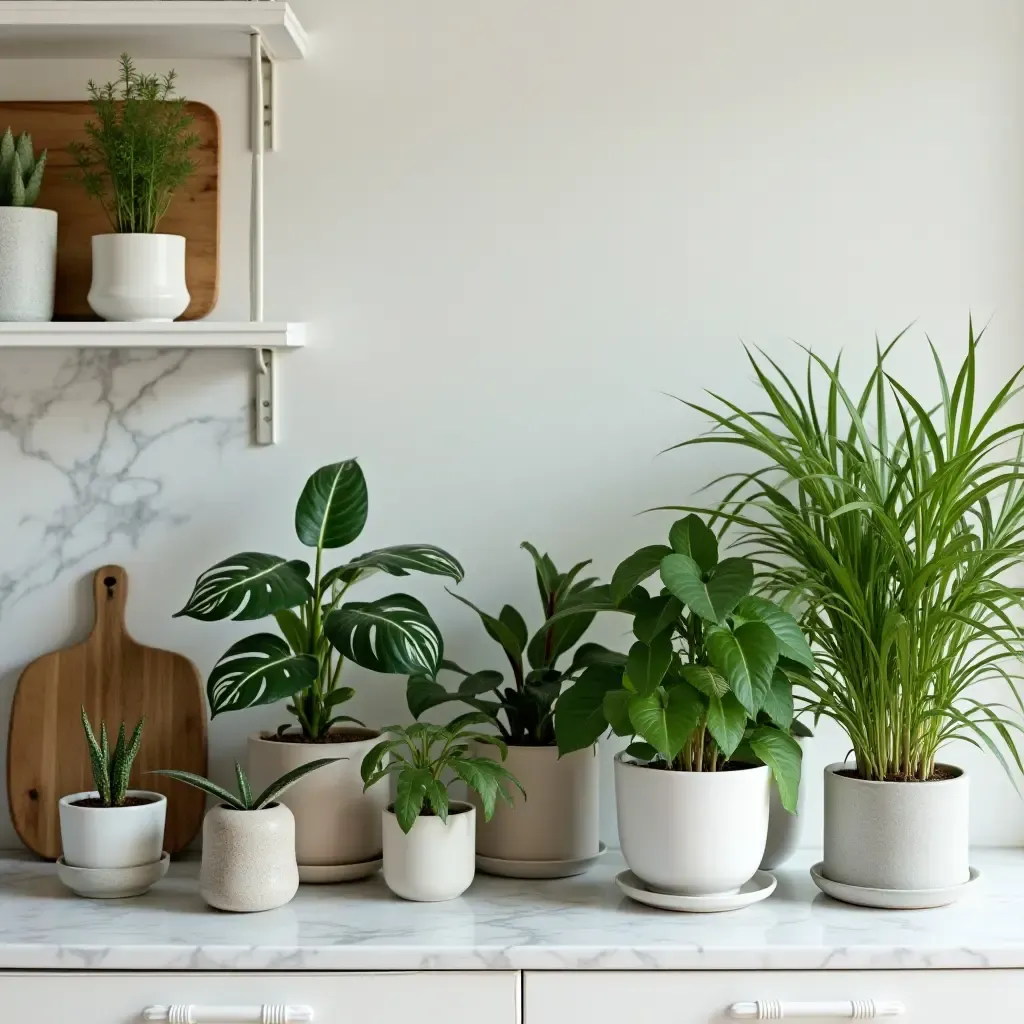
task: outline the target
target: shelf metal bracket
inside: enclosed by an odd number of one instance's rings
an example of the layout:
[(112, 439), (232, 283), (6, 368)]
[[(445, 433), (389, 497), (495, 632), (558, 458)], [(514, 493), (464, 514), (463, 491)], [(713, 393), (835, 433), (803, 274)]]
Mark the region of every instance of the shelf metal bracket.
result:
[(277, 355), (273, 349), (254, 349), (255, 360), (254, 375), (255, 385), (254, 414), (255, 436), (256, 444), (261, 446), (274, 445), (277, 441), (276, 389)]

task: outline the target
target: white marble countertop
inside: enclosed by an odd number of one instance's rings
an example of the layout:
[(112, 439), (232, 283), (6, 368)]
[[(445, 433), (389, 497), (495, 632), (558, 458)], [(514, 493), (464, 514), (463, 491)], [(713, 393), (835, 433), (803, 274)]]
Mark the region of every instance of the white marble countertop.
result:
[(895, 912), (861, 909), (834, 902), (818, 892), (805, 870), (814, 858), (804, 854), (778, 873), (779, 887), (769, 900), (736, 912), (713, 915), (674, 914), (639, 906), (622, 897), (612, 881), (624, 865), (614, 851), (585, 876), (547, 883), (479, 877), (463, 898), (443, 904), (409, 904), (390, 895), (381, 877), (341, 886), (303, 886), (291, 905), (259, 915), (233, 915), (208, 910), (198, 895), (196, 862), (173, 864), (167, 877), (144, 897), (95, 902), (75, 897), (60, 885), (52, 865), (11, 857), (0, 860), (0, 969), (195, 970), (627, 969), (815, 969), (1024, 968), (1024, 850), (975, 851), (982, 878), (975, 890), (956, 906), (934, 910)]

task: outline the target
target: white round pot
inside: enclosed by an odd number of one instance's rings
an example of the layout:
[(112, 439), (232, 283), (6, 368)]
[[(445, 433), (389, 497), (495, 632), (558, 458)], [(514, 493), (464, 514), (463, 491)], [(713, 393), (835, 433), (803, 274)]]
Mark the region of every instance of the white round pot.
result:
[[(765, 849), (760, 866), (764, 870), (770, 871), (780, 867), (791, 858), (800, 846), (806, 801), (806, 787), (802, 779), (798, 789), (796, 813), (791, 813), (786, 810), (782, 803), (777, 784), (773, 779), (771, 787), (768, 834)], [(802, 747), (804, 737), (795, 737)]]
[(347, 729), (344, 734), (353, 738), (344, 742), (316, 743), (281, 742), (255, 735), (248, 738), (248, 772), (253, 792), (257, 793), (287, 772), (306, 763), (325, 757), (342, 758), (306, 776), (284, 793), (279, 800), (293, 812), (295, 820), (295, 852), (299, 866), (326, 867), (365, 863), (380, 858), (382, 849), (381, 814), (390, 801), (387, 785), (378, 785), (364, 792), (360, 769), (363, 758), (381, 737), (373, 729)]
[(135, 233), (93, 235), (92, 240), (92, 277), (88, 300), (90, 306), (103, 320), (129, 322), (169, 322), (185, 312), (190, 300), (185, 278), (185, 237), (175, 235)]
[(686, 895), (708, 895), (735, 892), (755, 874), (764, 853), (768, 827), (771, 777), (766, 765), (719, 772), (682, 772), (649, 767), (619, 753), (614, 762), (618, 829), (622, 852), (631, 871), (646, 884), (661, 892)]
[(956, 767), (954, 778), (923, 782), (874, 782), (839, 773), (854, 770), (851, 764), (838, 763), (827, 766), (824, 775), (824, 847), (823, 874), (832, 881), (859, 887), (898, 890), (939, 889), (963, 884), (969, 880), (969, 784), (967, 774)]
[(0, 321), (32, 322), (53, 320), (57, 246), (57, 213), (51, 210), (21, 207), (0, 207)]
[(162, 857), (167, 804), (166, 797), (158, 793), (138, 790), (129, 790), (127, 796), (149, 801), (136, 805), (110, 808), (79, 806), (77, 801), (100, 796), (96, 791), (71, 794), (59, 799), (59, 815), (64, 862), (74, 868), (128, 868), (158, 863)]
[(294, 819), (289, 809), (282, 804), (275, 803), (259, 811), (242, 811), (220, 804), (212, 808), (204, 818), (202, 857), (200, 872), (200, 892), (206, 902), (217, 909), (236, 912), (255, 912), (273, 909), (288, 903), (295, 895), (299, 882), (295, 853), (295, 834)]
[[(477, 852), (483, 856), (509, 861), (558, 861), (573, 862), (596, 856), (599, 852), (599, 766), (596, 747), (578, 751), (559, 759), (557, 746), (510, 746), (504, 765), (522, 784), (526, 797), (511, 783), (505, 784), (513, 800), (512, 808), (499, 799), (490, 822), (485, 821), (479, 796), (472, 791), (469, 798), (477, 810), (476, 835)], [(473, 743), (473, 756), (497, 759), (501, 756), (491, 744)]]
[(461, 895), (473, 881), (475, 870), (475, 830), (476, 810), (470, 804), (452, 801), (447, 822), (431, 815), (419, 815), (408, 835), (403, 832), (393, 811), (387, 808), (382, 813), (383, 839), (383, 873), (386, 884), (397, 895), (410, 901), (435, 902), (453, 899)]

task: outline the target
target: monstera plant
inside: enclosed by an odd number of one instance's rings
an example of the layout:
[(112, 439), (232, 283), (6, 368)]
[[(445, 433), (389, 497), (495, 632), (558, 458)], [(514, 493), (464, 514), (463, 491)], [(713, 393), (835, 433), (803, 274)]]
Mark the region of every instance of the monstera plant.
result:
[(324, 564), (324, 552), (349, 545), (359, 537), (367, 520), (368, 498), (364, 473), (354, 459), (320, 467), (305, 483), (295, 511), (295, 531), (300, 542), (313, 551), (313, 567), (304, 561), (258, 552), (243, 552), (216, 564), (199, 577), (190, 599), (177, 614), (205, 621), (274, 619), (281, 634), (260, 631), (233, 644), (215, 666), (209, 678), (207, 692), (212, 715), (290, 699), (288, 706), (307, 742), (327, 739), (333, 725), (357, 720), (337, 710), (354, 696), (354, 689), (341, 683), (345, 660), (377, 672), (435, 676), (443, 658), (443, 638), (424, 604), (403, 592), (364, 602), (344, 600), (352, 587), (380, 571), (398, 577), (418, 572), (461, 580), (464, 572), (458, 561), (446, 551), (430, 545), (408, 544), (371, 550), (329, 570)]

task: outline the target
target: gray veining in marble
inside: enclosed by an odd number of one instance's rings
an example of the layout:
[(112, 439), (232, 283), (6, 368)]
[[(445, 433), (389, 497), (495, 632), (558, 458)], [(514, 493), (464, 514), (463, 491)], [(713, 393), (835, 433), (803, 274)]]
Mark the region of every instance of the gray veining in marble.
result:
[(550, 969), (891, 969), (1024, 967), (1024, 850), (978, 851), (975, 861), (984, 874), (981, 885), (961, 903), (947, 908), (907, 912), (874, 911), (846, 906), (819, 894), (807, 875), (808, 854), (780, 873), (778, 890), (769, 900), (737, 912), (715, 915), (682, 915), (652, 910), (629, 902), (614, 888), (613, 877), (624, 866), (616, 853), (582, 877), (547, 883), (478, 877), (464, 898), (441, 904), (410, 904), (391, 896), (380, 877), (343, 886), (303, 886), (291, 905), (259, 915), (229, 915), (208, 910), (198, 896), (197, 863), (179, 863), (147, 896), (123, 901), (86, 901), (63, 890), (52, 866), (17, 858), (0, 861), (0, 969), (275, 970)]

